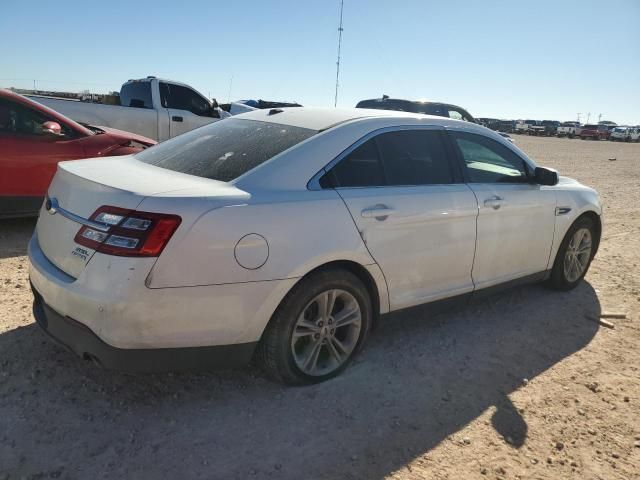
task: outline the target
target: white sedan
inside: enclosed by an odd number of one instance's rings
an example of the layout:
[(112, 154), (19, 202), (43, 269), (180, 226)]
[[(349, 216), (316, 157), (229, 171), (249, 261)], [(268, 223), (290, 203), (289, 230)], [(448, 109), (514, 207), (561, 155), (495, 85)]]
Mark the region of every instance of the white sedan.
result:
[(582, 280), (597, 250), (601, 233), (601, 204), (596, 191), (534, 164), (520, 149), (496, 133), (475, 124), (438, 117), (380, 110), (291, 108), (254, 111), (191, 131), (133, 156), (60, 163), (29, 246), (30, 269), (36, 320), (49, 334), (77, 354), (109, 368), (131, 371), (177, 370), (243, 364), (255, 356), (269, 373), (288, 384), (319, 382), (340, 373), (358, 351), (381, 314), (422, 304), (464, 297), (527, 281), (545, 281), (556, 289), (569, 290)]

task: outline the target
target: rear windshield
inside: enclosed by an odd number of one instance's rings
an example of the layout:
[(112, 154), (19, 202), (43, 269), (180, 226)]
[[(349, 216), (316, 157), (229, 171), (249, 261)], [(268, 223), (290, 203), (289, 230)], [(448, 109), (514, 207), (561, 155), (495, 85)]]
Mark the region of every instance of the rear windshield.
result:
[(135, 158), (143, 162), (174, 171), (211, 179), (228, 182), (244, 174), (271, 158), (317, 133), (315, 130), (259, 121), (230, 118), (213, 123), (178, 136), (136, 154)]
[(131, 107), (152, 109), (153, 107), (151, 92), (151, 83), (147, 81), (133, 81), (123, 85), (120, 92), (120, 103), (122, 106)]

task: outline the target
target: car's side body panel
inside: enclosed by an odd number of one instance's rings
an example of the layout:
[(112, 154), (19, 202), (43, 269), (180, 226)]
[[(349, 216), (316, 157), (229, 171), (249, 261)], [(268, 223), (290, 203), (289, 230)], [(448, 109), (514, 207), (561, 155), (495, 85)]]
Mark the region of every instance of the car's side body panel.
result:
[(560, 177), (559, 185), (552, 187), (556, 193), (557, 205), (555, 219), (555, 229), (553, 241), (547, 266), (548, 269), (552, 268), (559, 248), (568, 230), (578, 217), (586, 213), (591, 212), (598, 216), (602, 225), (603, 221), (602, 210), (602, 205), (596, 192), (592, 189), (580, 184), (575, 180), (565, 177)]
[[(457, 129), (482, 134), (518, 154), (534, 169), (536, 165), (509, 141), (480, 126), (443, 118), (359, 110), (356, 118), (332, 109), (326, 117), (337, 123), (228, 183), (176, 172), (127, 158), (63, 164), (52, 189), (64, 206), (86, 218), (103, 202), (148, 212), (178, 214), (183, 221), (158, 258), (127, 258), (95, 253), (82, 268), (67, 268), (62, 258), (73, 251), (73, 238), (79, 227), (46, 212), (29, 247), (30, 274), (35, 289), (52, 309), (85, 325), (106, 343), (121, 348), (167, 348), (256, 343), (283, 299), (306, 274), (333, 262), (353, 262), (369, 273), (378, 291), (380, 313), (486, 289), (499, 283), (530, 278), (550, 269), (566, 230), (581, 213), (591, 211), (600, 216), (601, 206), (595, 191), (564, 178), (552, 188), (528, 184), (490, 186), (466, 183), (436, 185), (322, 189), (314, 182), (334, 160), (362, 138), (390, 128), (420, 128)], [(246, 118), (322, 125), (317, 110), (274, 114), (250, 112)], [(500, 193), (506, 200), (500, 215), (484, 209), (483, 195)], [(369, 207), (388, 202), (393, 214), (385, 220), (361, 213)]]
[[(471, 276), (475, 246), (477, 205), (474, 195), (466, 185), (462, 184), (431, 185), (404, 187), (342, 188), (338, 190), (347, 205), (368, 249), (384, 273), (389, 291), (389, 300), (392, 311), (455, 295), (472, 291), (473, 287)], [(365, 216), (367, 210), (382, 204), (393, 212), (387, 217)]]
[[(210, 285), (298, 278), (320, 266), (333, 261), (351, 261), (364, 266), (375, 264), (363, 243), (343, 202), (334, 190), (311, 192), (286, 192), (260, 195), (219, 208), (213, 208), (200, 216), (188, 230), (184, 230), (172, 240), (156, 263), (147, 281), (149, 288), (157, 288)], [(267, 253), (263, 263), (257, 268), (245, 268), (239, 263), (237, 245), (246, 235), (256, 234), (262, 237), (267, 245)], [(175, 198), (152, 197), (145, 200), (139, 208), (154, 211), (161, 211), (171, 208), (175, 213)], [(263, 244), (244, 246), (243, 255), (252, 255), (251, 249), (263, 251)], [(387, 309), (385, 300), (380, 308), (383, 312)], [(383, 285), (377, 285), (379, 290), (386, 291)]]
[[(473, 268), (473, 279), (476, 288), (480, 289), (545, 270), (552, 244), (554, 231), (556, 198), (553, 190), (549, 190), (538, 185), (524, 184), (469, 184), (478, 198), (478, 208), (476, 252)], [(501, 198), (500, 207), (495, 210), (490, 204), (490, 198)]]

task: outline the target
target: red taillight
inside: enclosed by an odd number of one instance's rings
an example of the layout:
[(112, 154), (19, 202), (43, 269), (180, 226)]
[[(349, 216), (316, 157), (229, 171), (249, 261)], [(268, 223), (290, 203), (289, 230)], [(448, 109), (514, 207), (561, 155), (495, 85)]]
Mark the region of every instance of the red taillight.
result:
[(87, 226), (82, 226), (75, 236), (75, 242), (105, 254), (120, 256), (151, 257), (158, 256), (162, 251), (181, 222), (181, 216), (135, 211), (109, 206), (102, 206), (91, 215), (90, 219), (108, 227), (105, 231)]

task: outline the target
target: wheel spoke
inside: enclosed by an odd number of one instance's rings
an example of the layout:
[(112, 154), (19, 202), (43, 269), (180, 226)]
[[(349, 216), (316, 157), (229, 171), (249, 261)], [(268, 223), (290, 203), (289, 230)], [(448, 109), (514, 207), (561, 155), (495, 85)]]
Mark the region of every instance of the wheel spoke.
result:
[(339, 351), (340, 355), (346, 355), (348, 352), (348, 350), (340, 340), (339, 340), (335, 336), (330, 339), (330, 343), (333, 347)]
[(350, 324), (360, 322), (360, 312), (359, 308), (355, 307), (347, 307), (342, 310), (334, 317), (335, 323), (335, 328), (339, 328)]
[(327, 299), (325, 309), (325, 318), (328, 319), (331, 315), (333, 311), (335, 305), (336, 295), (336, 291), (334, 290), (330, 290), (332, 291), (327, 292)]
[(573, 257), (571, 271), (573, 272), (573, 276), (572, 278), (574, 279), (580, 275), (580, 264), (578, 263), (578, 259), (575, 257)]
[(592, 251), (591, 250), (591, 243), (588, 241), (578, 247), (577, 252), (579, 254), (581, 254)]
[(312, 372), (315, 370), (322, 344), (320, 341), (313, 342), (306, 353), (306, 357), (303, 362), (304, 367), (307, 371)]
[(333, 336), (328, 343), (328, 348), (331, 355), (335, 360), (338, 365), (342, 364), (344, 352), (341, 353), (336, 347), (337, 346), (333, 343), (338, 340), (334, 338)]
[(326, 320), (329, 318), (334, 307), (336, 294), (335, 290), (330, 290), (323, 293), (317, 300), (318, 304), (318, 315), (320, 320)]
[(297, 323), (294, 332), (294, 337), (301, 337), (311, 335), (320, 331), (320, 328), (314, 323), (307, 320), (302, 317)]
[(573, 257), (573, 268), (572, 270), (574, 273), (573, 279), (575, 280), (576, 278), (580, 276), (581, 272), (581, 265), (577, 258), (578, 257)]

